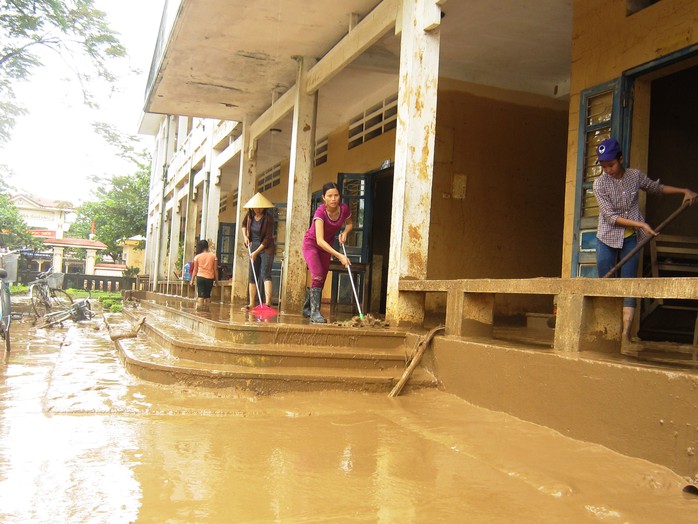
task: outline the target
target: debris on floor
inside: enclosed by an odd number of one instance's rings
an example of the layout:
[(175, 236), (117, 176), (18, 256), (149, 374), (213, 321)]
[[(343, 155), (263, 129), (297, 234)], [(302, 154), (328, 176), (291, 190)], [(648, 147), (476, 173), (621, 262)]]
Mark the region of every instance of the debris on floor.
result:
[(332, 325), (343, 327), (368, 327), (385, 328), (389, 327), (389, 323), (382, 319), (375, 317), (370, 313), (363, 316), (363, 319), (359, 316), (353, 316), (350, 320), (333, 322)]

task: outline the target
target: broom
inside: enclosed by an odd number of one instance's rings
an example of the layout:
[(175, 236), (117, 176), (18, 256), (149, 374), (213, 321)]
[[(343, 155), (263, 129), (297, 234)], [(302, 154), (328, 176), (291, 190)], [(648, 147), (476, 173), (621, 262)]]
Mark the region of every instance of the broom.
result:
[(252, 270), (256, 288), (259, 304), (253, 308), (253, 314), (258, 317), (264, 318), (268, 318), (273, 316), (278, 315), (278, 311), (271, 307), (263, 303), (260, 291), (253, 260), (252, 258), (252, 254), (249, 243), (247, 247), (250, 258), (250, 262)]
[[(347, 266), (348, 273), (352, 288), (356, 303), (359, 314), (359, 318), (362, 320), (364, 318), (359, 301), (355, 285), (353, 279), (350, 267), (350, 263)], [(348, 258), (345, 246), (342, 242), (342, 245), (344, 256)]]

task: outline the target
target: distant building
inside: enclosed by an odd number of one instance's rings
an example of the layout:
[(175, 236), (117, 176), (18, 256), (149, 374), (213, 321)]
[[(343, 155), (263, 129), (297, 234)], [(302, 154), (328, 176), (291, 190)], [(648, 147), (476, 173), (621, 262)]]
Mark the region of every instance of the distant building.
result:
[(139, 269), (139, 273), (144, 273), (144, 246), (146, 238), (140, 235), (121, 240), (118, 244), (122, 247), (122, 259), (125, 267), (134, 267)]
[(36, 236), (61, 239), (68, 230), (77, 217), (74, 206), (70, 202), (50, 200), (27, 195), (21, 194), (10, 197), (10, 200), (29, 227), (30, 231)]
[[(46, 249), (39, 251), (22, 253), (25, 257), (29, 258), (27, 269), (31, 271), (45, 271), (52, 267), (61, 272), (95, 274), (96, 251), (105, 250), (107, 246), (98, 241), (85, 239), (72, 239), (65, 236), (71, 225), (77, 218), (76, 208), (69, 202), (63, 201), (55, 201), (28, 195), (20, 194), (13, 196), (10, 200), (29, 227), (29, 232), (43, 240)], [(87, 254), (85, 259), (79, 259), (69, 255), (65, 256), (65, 249), (85, 249)]]

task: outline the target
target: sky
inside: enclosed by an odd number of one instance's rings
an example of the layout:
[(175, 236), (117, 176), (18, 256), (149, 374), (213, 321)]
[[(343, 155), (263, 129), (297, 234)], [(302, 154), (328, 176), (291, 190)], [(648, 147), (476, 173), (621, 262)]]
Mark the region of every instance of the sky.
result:
[[(114, 175), (132, 174), (135, 170), (134, 165), (119, 158), (115, 150), (93, 131), (92, 122), (107, 122), (126, 135), (137, 135), (143, 107), (146, 84), (165, 0), (96, 0), (95, 6), (106, 13), (109, 25), (117, 34), (130, 57), (116, 61), (115, 68), (119, 78), (113, 87), (97, 83), (89, 87), (99, 95), (99, 110), (90, 109), (83, 104), (82, 92), (77, 80), (65, 64), (52, 55), (42, 56), (46, 66), (37, 69), (29, 82), (16, 85), (17, 98), (29, 112), (18, 120), (9, 143), (0, 147), (0, 162), (9, 166), (15, 175), (8, 181), (18, 192), (44, 199), (69, 201), (75, 205), (92, 199), (95, 186), (89, 179), (94, 175), (107, 179)], [(152, 150), (153, 137), (143, 136), (141, 142), (143, 149)]]

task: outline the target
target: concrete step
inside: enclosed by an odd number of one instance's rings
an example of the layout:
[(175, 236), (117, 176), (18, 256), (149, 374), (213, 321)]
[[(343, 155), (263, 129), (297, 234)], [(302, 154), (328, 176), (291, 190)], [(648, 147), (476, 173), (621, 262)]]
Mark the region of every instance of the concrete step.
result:
[[(166, 346), (162, 346), (148, 334), (141, 332), (138, 336), (115, 341), (124, 365), (129, 372), (142, 379), (165, 384), (178, 383), (193, 386), (216, 388), (236, 388), (254, 391), (260, 395), (284, 391), (341, 390), (384, 392), (389, 392), (402, 376), (404, 367), (346, 367), (341, 364), (346, 360), (341, 356), (335, 360), (328, 357), (327, 361), (334, 361), (335, 366), (317, 365), (317, 359), (312, 358), (307, 361), (312, 365), (274, 365), (256, 359), (214, 363), (175, 356)], [(435, 378), (423, 368), (417, 368), (408, 382), (408, 388), (433, 387), (437, 385)], [(132, 323), (127, 316), (119, 314), (106, 314), (105, 318), (112, 333), (128, 332)]]
[[(344, 327), (331, 324), (310, 324), (299, 315), (281, 315), (284, 320), (280, 322), (242, 322), (230, 319), (227, 305), (224, 311), (219, 305), (212, 304), (207, 318), (194, 312), (192, 304), (189, 308), (148, 300), (140, 300), (136, 309), (124, 309), (140, 316), (155, 317), (172, 324), (176, 324), (200, 335), (205, 335), (220, 341), (244, 344), (281, 344), (310, 346), (384, 348), (402, 348), (408, 334), (403, 330), (387, 328), (360, 328)], [(236, 311), (241, 319), (245, 316)]]
[[(407, 358), (405, 347), (374, 348), (345, 346), (299, 345), (284, 343), (264, 343), (250, 344), (222, 341), (207, 335), (201, 335), (179, 325), (170, 323), (155, 315), (146, 315), (144, 329), (149, 339), (167, 350), (175, 357), (210, 364), (227, 364), (256, 367), (267, 366), (298, 366), (393, 369), (403, 369)], [(132, 321), (136, 322), (136, 317), (131, 316)]]
[[(407, 358), (405, 346), (395, 347), (332, 346), (312, 344), (288, 344), (284, 336), (279, 337), (283, 342), (276, 343), (262, 342), (253, 344), (219, 340), (213, 337), (197, 333), (154, 312), (141, 310), (138, 315), (128, 311), (124, 314), (133, 322), (144, 315), (146, 319), (144, 330), (150, 340), (165, 348), (175, 357), (210, 364), (224, 364), (255, 367), (268, 366), (301, 366), (386, 369), (390, 368), (403, 369)], [(128, 324), (119, 328), (128, 331)]]

